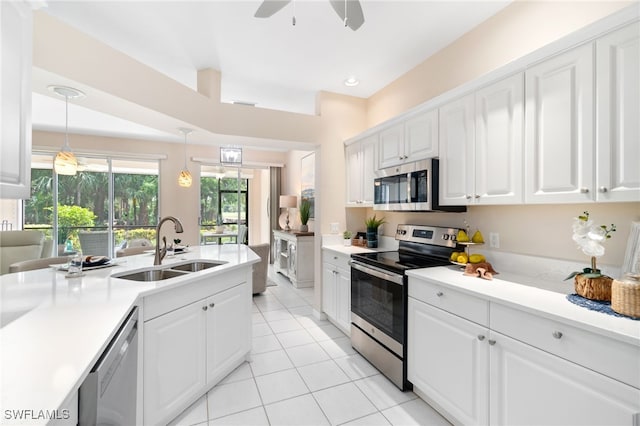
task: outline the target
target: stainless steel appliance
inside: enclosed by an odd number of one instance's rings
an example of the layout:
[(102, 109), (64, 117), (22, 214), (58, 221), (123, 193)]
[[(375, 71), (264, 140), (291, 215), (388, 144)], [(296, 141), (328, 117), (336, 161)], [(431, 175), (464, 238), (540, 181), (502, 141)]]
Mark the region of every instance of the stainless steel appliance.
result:
[(442, 211), (461, 212), (466, 211), (466, 206), (440, 206), (439, 201), (439, 159), (428, 159), (417, 162), (409, 163), (384, 169), (378, 170), (374, 182), (374, 210), (403, 211)]
[(138, 310), (136, 306), (130, 313), (80, 388), (79, 395), (79, 426), (112, 425), (136, 425), (137, 366)]
[(396, 238), (399, 242), (399, 249), (395, 251), (351, 254), (351, 345), (402, 390), (412, 389), (412, 385), (407, 379), (406, 349), (408, 287), (408, 282), (405, 272), (411, 269), (448, 265), (451, 253), (457, 249), (456, 237), (458, 229), (452, 228), (412, 225), (397, 225)]

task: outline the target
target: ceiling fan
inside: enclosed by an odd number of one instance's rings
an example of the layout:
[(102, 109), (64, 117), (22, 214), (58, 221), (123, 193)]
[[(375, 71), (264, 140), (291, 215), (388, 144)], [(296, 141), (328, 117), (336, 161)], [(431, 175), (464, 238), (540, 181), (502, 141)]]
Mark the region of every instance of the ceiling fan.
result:
[[(363, 12), (359, 0), (329, 0), (333, 8), (344, 24), (354, 31), (358, 29), (364, 22)], [(258, 18), (268, 18), (286, 6), (292, 0), (263, 0), (262, 4), (258, 8), (254, 16)], [(292, 22), (294, 26), (296, 24), (295, 11)]]

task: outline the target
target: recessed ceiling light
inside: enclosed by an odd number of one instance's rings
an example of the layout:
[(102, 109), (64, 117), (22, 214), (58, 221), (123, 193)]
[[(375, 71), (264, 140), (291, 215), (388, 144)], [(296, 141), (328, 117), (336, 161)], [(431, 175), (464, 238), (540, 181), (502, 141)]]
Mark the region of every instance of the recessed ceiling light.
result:
[(359, 84), (359, 80), (353, 76), (352, 76), (348, 78), (344, 81), (344, 83), (345, 85), (351, 87), (356, 86)]

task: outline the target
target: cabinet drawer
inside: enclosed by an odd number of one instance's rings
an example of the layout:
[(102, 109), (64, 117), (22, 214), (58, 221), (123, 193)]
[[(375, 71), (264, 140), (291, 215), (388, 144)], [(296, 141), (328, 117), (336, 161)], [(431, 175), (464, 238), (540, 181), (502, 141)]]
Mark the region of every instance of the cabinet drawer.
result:
[(408, 292), (409, 296), (484, 326), (488, 326), (489, 302), (485, 300), (472, 296), (463, 293), (445, 286), (428, 281), (410, 277)]
[(246, 271), (243, 269), (223, 273), (200, 277), (192, 282), (173, 289), (157, 293), (144, 297), (144, 322), (194, 302), (205, 298), (240, 284), (247, 281)]
[(490, 328), (518, 340), (588, 368), (640, 389), (640, 347), (571, 326), (567, 324), (498, 304), (492, 302), (490, 310)]
[(349, 271), (350, 270), (349, 259), (350, 261), (350, 256), (338, 253), (334, 251), (328, 250), (323, 250), (323, 263), (326, 263), (336, 267), (342, 269)]

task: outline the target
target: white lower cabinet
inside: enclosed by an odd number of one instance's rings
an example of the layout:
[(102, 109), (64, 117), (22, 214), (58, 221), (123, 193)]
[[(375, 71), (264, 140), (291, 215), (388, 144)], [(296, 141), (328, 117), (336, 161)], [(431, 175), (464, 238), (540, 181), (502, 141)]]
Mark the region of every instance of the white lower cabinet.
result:
[(158, 424), (171, 413), (184, 406), (195, 393), (206, 385), (206, 330), (207, 316), (203, 309), (204, 301), (198, 301), (149, 321), (144, 324), (144, 424)]
[(488, 332), (487, 328), (434, 307), (410, 297), (408, 307), (408, 379), (430, 403), (446, 412), (446, 416), (465, 425), (486, 425), (489, 419), (488, 407), (489, 389), (488, 367), (489, 346), (484, 342)]
[[(148, 320), (144, 324), (143, 374), (144, 392), (144, 424), (166, 424), (209, 388), (240, 364), (250, 351), (251, 319), (250, 311), (251, 297), (248, 284), (244, 282), (190, 303)], [(185, 288), (184, 294), (174, 290), (175, 296), (164, 296), (160, 303), (167, 307), (173, 298), (176, 304), (193, 296), (197, 297), (198, 291)], [(224, 282), (224, 275), (215, 278)]]
[(567, 425), (637, 425), (640, 418), (640, 391), (630, 386), (499, 333), (492, 332), (491, 339), (490, 367), (491, 374), (490, 389), (490, 423), (497, 425), (515, 425), (519, 424), (542, 425), (546, 424)]
[[(640, 389), (626, 383), (636, 383), (640, 349), (633, 345), (589, 332), (477, 297), (428, 281), (409, 279), (408, 322), (408, 380), (414, 384), (414, 391), (455, 424), (476, 425), (618, 425), (638, 426), (640, 420)], [(482, 315), (482, 302), (487, 308), (487, 316)], [(608, 363), (602, 362), (603, 354), (608, 354)], [(610, 367), (609, 363), (625, 365)], [(508, 336), (495, 329), (512, 334)]]
[(350, 269), (348, 265), (349, 256), (340, 254), (336, 252), (327, 250), (323, 250), (322, 287), (322, 309), (332, 323), (339, 327), (345, 334), (350, 334), (351, 314), (351, 290)]

